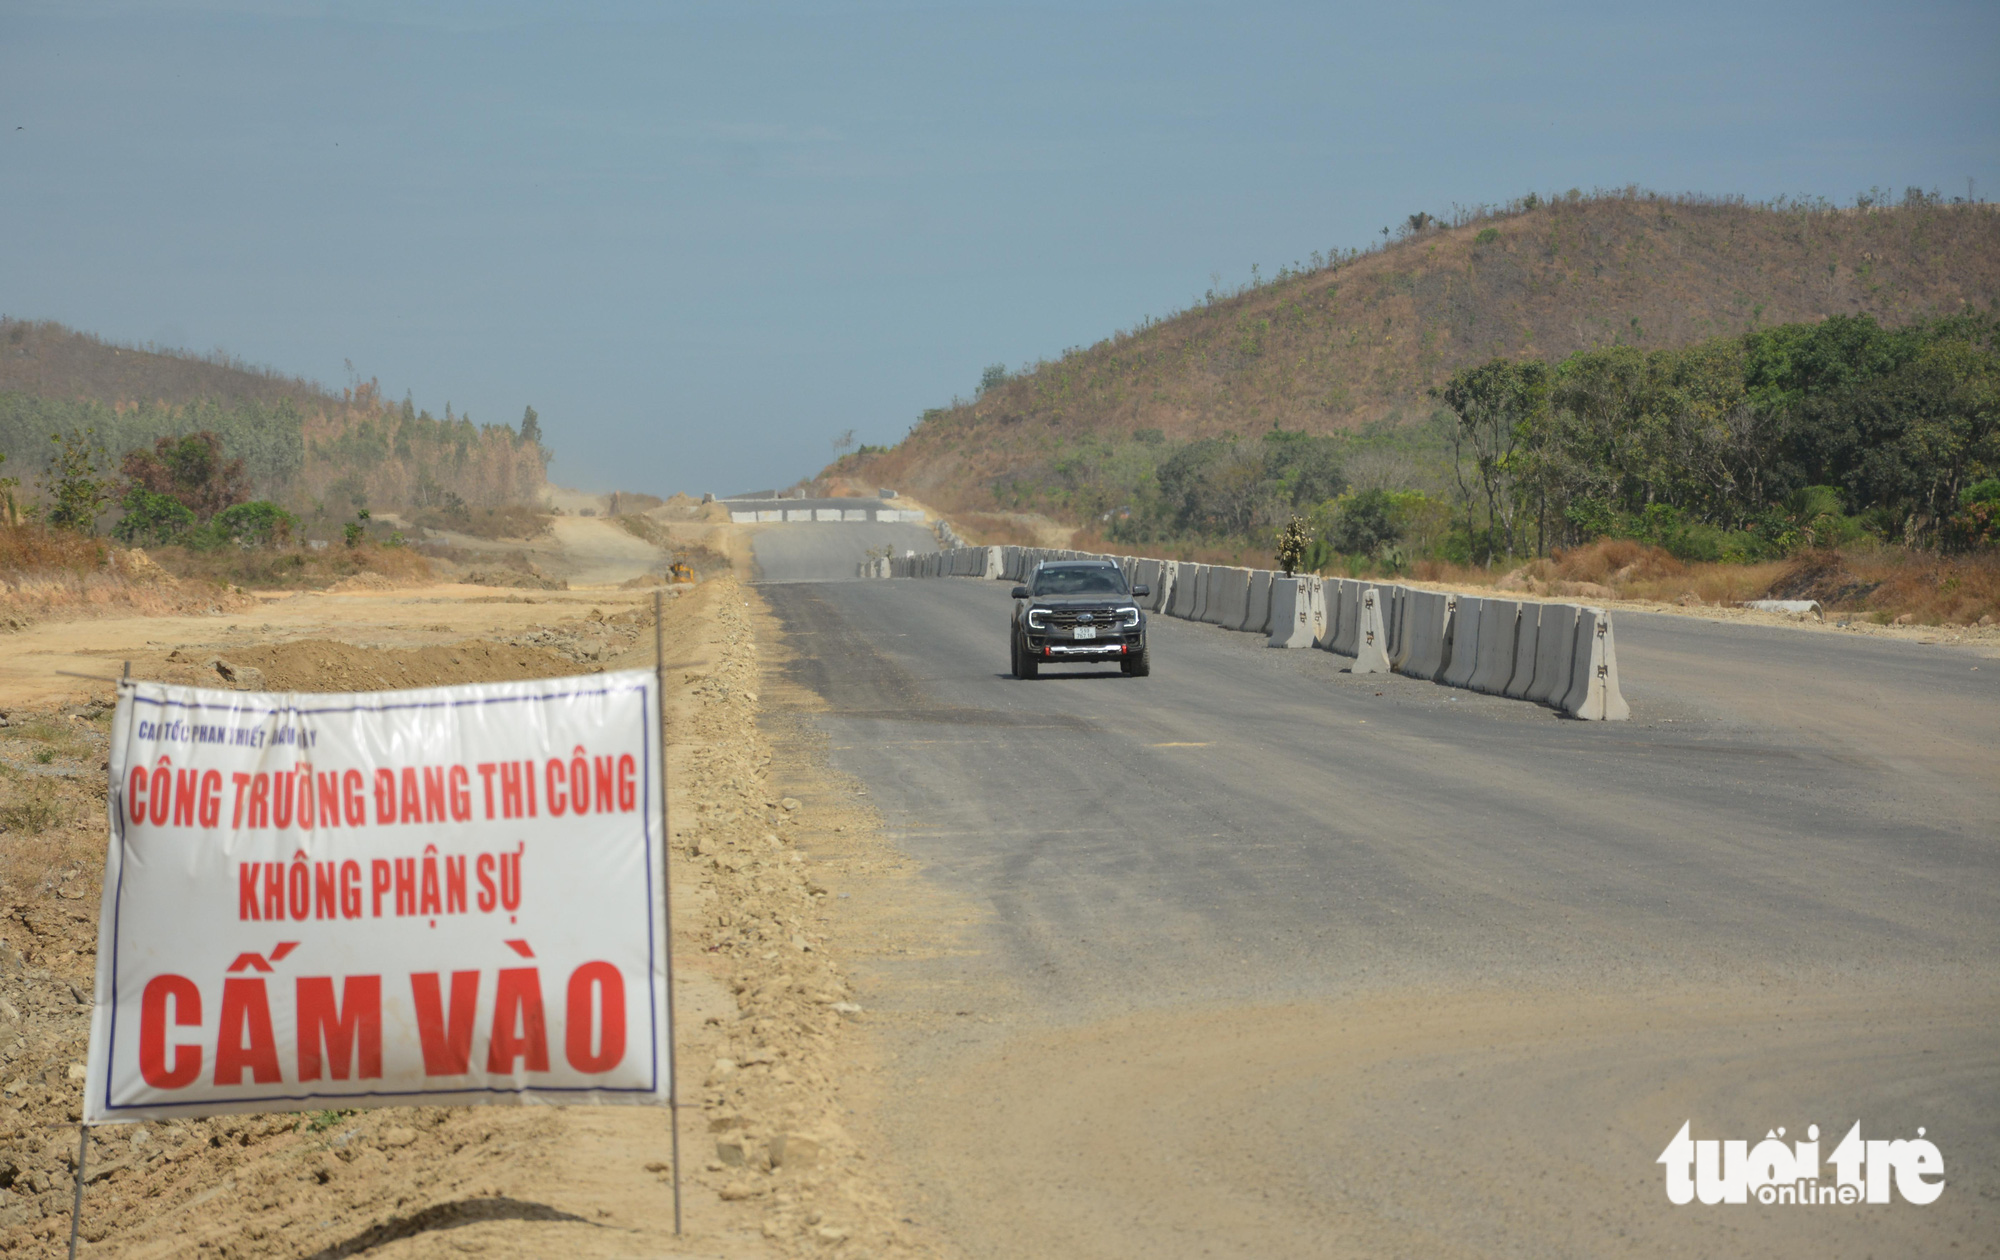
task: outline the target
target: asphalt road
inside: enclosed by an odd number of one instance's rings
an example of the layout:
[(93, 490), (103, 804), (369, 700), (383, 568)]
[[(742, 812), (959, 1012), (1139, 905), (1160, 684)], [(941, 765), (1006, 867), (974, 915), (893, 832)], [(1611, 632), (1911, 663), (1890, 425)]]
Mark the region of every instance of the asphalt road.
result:
[(867, 522), (775, 523), (754, 526), (753, 542), (757, 581), (764, 582), (814, 581), (852, 578), (869, 551), (889, 546), (899, 555), (906, 551), (929, 552), (937, 549), (937, 540), (925, 526), (912, 523)]
[[(938, 894), (973, 906), (977, 921), (954, 946), (876, 962), (875, 1000), (906, 1018), (889, 1037), (908, 1088), (888, 1118), (939, 1234), (968, 1254), (1521, 1255), (1989, 1252), (2000, 1237), (2000, 1000), (2000, 661), (1946, 648), (1655, 616), (1624, 617), (1616, 627), (1630, 724), (1579, 724), (1540, 708), (1393, 677), (1354, 677), (1329, 653), (1267, 651), (1259, 638), (1155, 617), (1152, 678), (1064, 666), (1028, 683), (1006, 675), (1006, 585), (962, 580), (808, 583), (798, 543), (767, 564), (764, 534), (758, 561), (792, 581), (764, 589), (795, 653), (794, 676), (822, 697), (835, 766), (857, 777)], [(1870, 1137), (1913, 1137), (1921, 1124), (1946, 1155), (1948, 1192), (1936, 1205), (1860, 1208), (1670, 1207), (1655, 1158), (1684, 1119), (1698, 1136), (1757, 1140), (1778, 1126), (1822, 1125), (1828, 1151), (1856, 1118)]]

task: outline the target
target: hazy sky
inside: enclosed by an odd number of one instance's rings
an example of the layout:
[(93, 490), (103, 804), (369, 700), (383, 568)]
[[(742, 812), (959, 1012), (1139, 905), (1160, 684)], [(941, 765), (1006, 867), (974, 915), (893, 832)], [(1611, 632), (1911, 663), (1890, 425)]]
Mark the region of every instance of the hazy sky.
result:
[(557, 450), (556, 479), (588, 487), (725, 492), (788, 482), (825, 464), (838, 430), (878, 444), (900, 439), (921, 410), (973, 392), (985, 364), (1018, 365), (1187, 305), (1220, 273), (1229, 284), (1327, 248), (1364, 245), (1409, 213), (1593, 185), (1847, 199), (1873, 184), (2000, 196), (2000, 5), (1903, 3), (1276, 5), (775, 4), (39, 3), (0, 3), (0, 314), (59, 320), (115, 339), (213, 349), (339, 385), (345, 362), (440, 414), (447, 400), (482, 421), (513, 421), (532, 402)]

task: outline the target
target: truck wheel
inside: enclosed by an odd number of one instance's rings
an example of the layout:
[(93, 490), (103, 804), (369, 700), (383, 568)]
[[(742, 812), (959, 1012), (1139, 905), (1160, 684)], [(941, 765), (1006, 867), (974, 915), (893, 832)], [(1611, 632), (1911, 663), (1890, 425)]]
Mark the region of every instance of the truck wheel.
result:
[(1144, 677), (1150, 675), (1150, 663), (1149, 646), (1142, 646), (1139, 652), (1125, 657), (1121, 662), (1122, 672), (1129, 677)]
[(1015, 676), (1019, 679), (1030, 680), (1038, 678), (1039, 660), (1017, 642), (1015, 652)]

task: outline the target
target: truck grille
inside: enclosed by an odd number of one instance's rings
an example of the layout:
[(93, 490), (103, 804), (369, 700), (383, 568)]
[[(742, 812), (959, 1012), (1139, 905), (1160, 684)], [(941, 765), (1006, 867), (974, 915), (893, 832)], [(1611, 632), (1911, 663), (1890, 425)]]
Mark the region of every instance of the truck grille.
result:
[(1047, 611), (1041, 619), (1044, 625), (1053, 628), (1069, 628), (1079, 624), (1093, 625), (1101, 629), (1121, 628), (1125, 621), (1113, 609), (1062, 609)]

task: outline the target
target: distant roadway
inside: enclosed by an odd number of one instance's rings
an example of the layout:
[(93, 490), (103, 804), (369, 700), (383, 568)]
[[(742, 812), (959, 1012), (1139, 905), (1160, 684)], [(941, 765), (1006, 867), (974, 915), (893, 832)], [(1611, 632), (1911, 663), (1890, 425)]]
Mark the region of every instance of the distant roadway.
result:
[[(966, 580), (847, 581), (868, 539), (830, 524), (761, 529), (753, 540), (766, 598), (796, 643), (795, 677), (819, 695), (836, 766), (864, 783), (896, 842), (974, 920), (955, 944), (870, 963), (875, 1000), (895, 1015), (889, 1134), (923, 1196), (921, 1225), (967, 1255), (1240, 1256), (1346, 1255), (1993, 1254), (2000, 1228), (2000, 660), (1950, 648), (1642, 614), (1616, 622), (1629, 724), (1576, 723), (1536, 707), (1394, 677), (1352, 677), (1332, 654), (1267, 651), (1259, 637), (1154, 617), (1152, 678), (1060, 668), (1031, 683), (1006, 675), (1007, 585)], [(1655, 1159), (1685, 1120), (1696, 1137), (1757, 1140), (1818, 1123), (1825, 1152), (1859, 1119), (1867, 1138), (1915, 1137), (1920, 1124), (1945, 1155), (1948, 1190), (1935, 1205), (1855, 1209), (1670, 1206)]]

